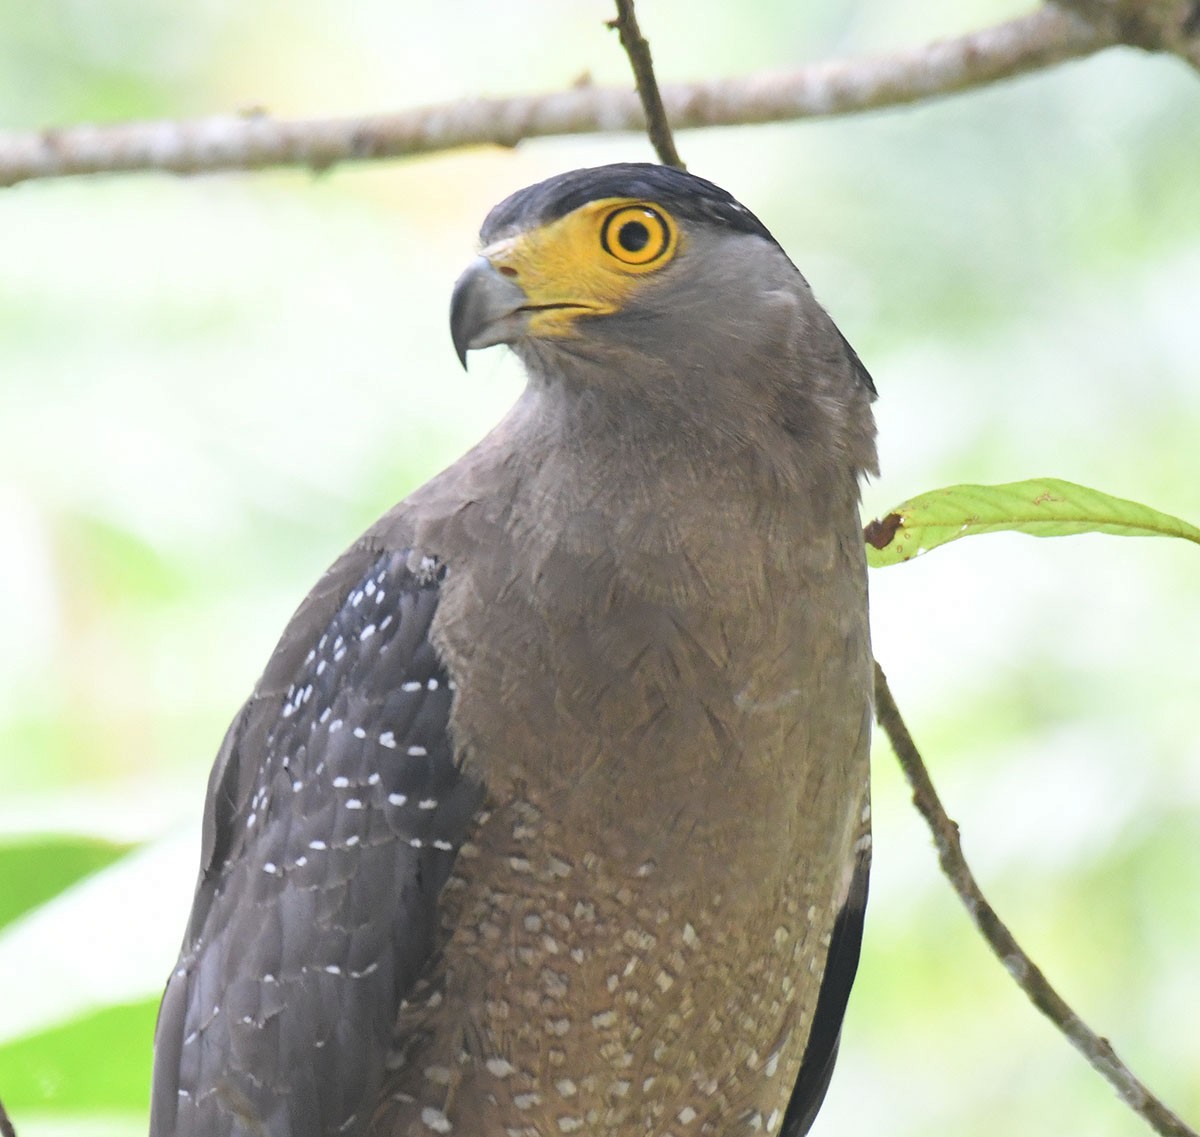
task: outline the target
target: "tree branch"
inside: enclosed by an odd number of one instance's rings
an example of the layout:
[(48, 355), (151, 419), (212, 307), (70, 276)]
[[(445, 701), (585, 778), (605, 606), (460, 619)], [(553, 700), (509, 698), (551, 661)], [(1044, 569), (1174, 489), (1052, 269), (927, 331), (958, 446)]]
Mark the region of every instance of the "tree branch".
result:
[[(932, 831), (941, 866), (979, 931), (1031, 1002), (1056, 1024), (1133, 1109), (1166, 1137), (1197, 1137), (1123, 1065), (1108, 1042), (1093, 1033), (1069, 1007), (1019, 945), (982, 894), (963, 856), (957, 825), (946, 815), (921, 757), (905, 725), (881, 667), (875, 663), (875, 695), (877, 716), (912, 787), (914, 803)], [(640, 34), (632, 0), (616, 0), (619, 16), (610, 26), (619, 28), (622, 46), (628, 54), (647, 119), (647, 131), (662, 164), (682, 166), (658, 92), (648, 43)]]
[[(555, 93), (500, 99), (469, 99), (385, 115), (305, 120), (276, 120), (261, 112), (189, 120), (92, 125), (0, 134), (0, 187), (38, 178), (152, 170), (179, 174), (290, 165), (322, 170), (340, 162), (397, 157), (489, 144), (511, 147), (532, 137), (645, 130), (646, 120), (638, 97), (629, 90), (586, 86)], [(955, 93), (1094, 53), (1118, 41), (1109, 29), (1099, 30), (1075, 14), (1047, 5), (1030, 14), (973, 33), (879, 56), (815, 64), (795, 71), (665, 86), (661, 94), (665, 112), (677, 129), (764, 123), (861, 112)]]
[(1152, 1094), (1119, 1059), (1109, 1042), (1089, 1028), (1055, 990), (1022, 948), (985, 898), (965, 860), (957, 825), (945, 812), (919, 752), (904, 723), (881, 668), (875, 664), (876, 718), (890, 741), (913, 792), (913, 802), (931, 829), (941, 867), (977, 928), (1011, 976), (1036, 1007), (1048, 1017), (1116, 1091), (1123, 1101), (1158, 1133), (1168, 1137), (1197, 1137), (1196, 1133)]
[(608, 25), (618, 31), (621, 44), (628, 56), (634, 75), (636, 86), (646, 119), (646, 130), (660, 162), (681, 169), (687, 169), (676, 148), (670, 124), (664, 108), (655, 73), (648, 41), (642, 36), (635, 12), (633, 0), (616, 0), (618, 16)]
[(1200, 2), (1196, 0), (1054, 0), (1060, 8), (1075, 13), (1106, 36), (1130, 46), (1178, 55), (1193, 67), (1200, 70)]

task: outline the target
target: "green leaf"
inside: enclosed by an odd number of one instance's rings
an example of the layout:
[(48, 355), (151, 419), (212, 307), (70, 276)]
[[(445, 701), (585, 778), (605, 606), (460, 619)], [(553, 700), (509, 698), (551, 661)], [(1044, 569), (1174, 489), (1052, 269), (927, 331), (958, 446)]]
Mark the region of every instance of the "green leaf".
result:
[(1002, 531), (1013, 531), (1041, 537), (1066, 536), (1092, 532), (1126, 536), (1174, 536), (1200, 544), (1200, 529), (1180, 519), (1141, 504), (1059, 479), (1042, 478), (999, 485), (958, 485), (936, 490), (906, 501), (881, 519), (870, 522), (864, 530), (869, 565), (883, 567), (909, 560), (933, 548), (965, 536)]
[(108, 866), (126, 854), (132, 846), (79, 836), (48, 836), (43, 838), (13, 839), (0, 845), (0, 881), (5, 882), (0, 892), (0, 928), (55, 896), (81, 879)]
[(53, 1109), (57, 1111), (122, 1110), (143, 1111), (148, 1104), (153, 1033), (159, 1001), (155, 999), (108, 1007), (47, 1030), (0, 1046), (0, 1069), (3, 1073), (3, 1104), (16, 1119), (22, 1111)]

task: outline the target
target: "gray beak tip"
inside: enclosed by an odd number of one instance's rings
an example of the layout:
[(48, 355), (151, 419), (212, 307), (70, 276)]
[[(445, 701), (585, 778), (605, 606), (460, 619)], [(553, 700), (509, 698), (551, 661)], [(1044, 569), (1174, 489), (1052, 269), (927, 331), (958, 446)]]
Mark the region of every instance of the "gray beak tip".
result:
[(455, 350), (461, 364), (466, 370), (468, 350), (508, 341), (514, 329), (513, 318), (518, 316), (527, 299), (523, 290), (510, 278), (500, 274), (485, 256), (479, 256), (467, 267), (454, 286), (450, 309), (450, 329)]
[(454, 348), (459, 361), (464, 371), (468, 371), (467, 358), (468, 346), (457, 337), (454, 337)]

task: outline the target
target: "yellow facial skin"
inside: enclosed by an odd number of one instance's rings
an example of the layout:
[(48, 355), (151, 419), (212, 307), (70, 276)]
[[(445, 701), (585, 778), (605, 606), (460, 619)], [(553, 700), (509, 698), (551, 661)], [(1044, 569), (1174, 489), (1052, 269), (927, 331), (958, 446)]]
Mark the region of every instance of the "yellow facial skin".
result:
[(490, 245), (481, 252), (499, 273), (513, 279), (526, 293), (529, 302), (521, 307), (530, 312), (528, 333), (538, 337), (572, 335), (575, 322), (581, 316), (611, 314), (620, 310), (643, 276), (660, 270), (674, 258), (680, 246), (679, 229), (670, 214), (657, 204), (636, 199), (614, 198), (593, 201), (549, 224)]

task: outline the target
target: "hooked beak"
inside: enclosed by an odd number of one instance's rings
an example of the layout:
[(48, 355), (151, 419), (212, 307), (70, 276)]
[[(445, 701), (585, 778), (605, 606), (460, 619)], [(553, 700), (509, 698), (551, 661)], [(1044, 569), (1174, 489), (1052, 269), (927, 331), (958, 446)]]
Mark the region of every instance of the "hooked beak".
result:
[(480, 255), (474, 259), (455, 284), (451, 299), (450, 326), (454, 346), (461, 364), (466, 368), (467, 351), (497, 344), (511, 342), (525, 331), (531, 314), (527, 308), (528, 298), (525, 292), (512, 278), (502, 274), (486, 256)]

